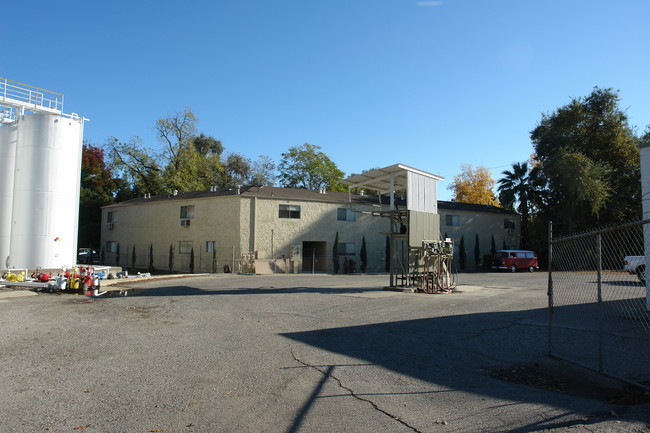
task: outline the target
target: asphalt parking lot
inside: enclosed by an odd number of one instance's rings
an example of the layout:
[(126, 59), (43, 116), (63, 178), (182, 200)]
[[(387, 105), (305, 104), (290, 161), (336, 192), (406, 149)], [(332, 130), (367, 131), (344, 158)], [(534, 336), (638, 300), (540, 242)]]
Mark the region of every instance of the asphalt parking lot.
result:
[(78, 295), (35, 294), (30, 296), (0, 295), (0, 412), (0, 432), (451, 432), (650, 432), (650, 404), (623, 404), (617, 398), (623, 390), (619, 384), (546, 357), (546, 273), (461, 273), (457, 290), (452, 294), (430, 295), (382, 290), (388, 282), (388, 275), (213, 275), (161, 281), (125, 282), (128, 295), (91, 299)]

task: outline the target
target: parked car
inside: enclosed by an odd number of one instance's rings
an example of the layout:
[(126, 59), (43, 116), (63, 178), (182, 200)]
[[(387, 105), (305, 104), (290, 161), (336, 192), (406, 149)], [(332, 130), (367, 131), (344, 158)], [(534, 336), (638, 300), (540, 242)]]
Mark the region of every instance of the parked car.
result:
[(90, 264), (93, 263), (97, 263), (99, 259), (98, 253), (94, 250), (90, 248), (79, 248), (78, 251), (77, 262), (81, 264), (82, 263)]
[(645, 256), (625, 256), (624, 259), (624, 270), (632, 274), (636, 274), (640, 282), (645, 283)]
[(539, 269), (537, 256), (534, 251), (520, 250), (498, 250), (495, 255), (491, 268), (494, 270), (509, 270), (512, 272), (516, 272), (517, 270), (526, 269), (530, 272), (533, 272)]

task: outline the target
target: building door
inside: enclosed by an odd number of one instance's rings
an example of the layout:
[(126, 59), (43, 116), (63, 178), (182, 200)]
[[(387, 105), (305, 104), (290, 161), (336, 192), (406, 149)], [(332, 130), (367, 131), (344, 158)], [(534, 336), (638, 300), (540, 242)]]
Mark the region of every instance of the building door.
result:
[(308, 273), (323, 272), (327, 272), (327, 266), (328, 262), (326, 254), (327, 250), (325, 241), (304, 241), (302, 245), (302, 271)]

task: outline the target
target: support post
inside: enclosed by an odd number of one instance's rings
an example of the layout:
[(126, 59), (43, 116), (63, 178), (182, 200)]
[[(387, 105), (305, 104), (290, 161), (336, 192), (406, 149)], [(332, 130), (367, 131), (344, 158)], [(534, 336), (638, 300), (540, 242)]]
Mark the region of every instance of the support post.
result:
[(602, 238), (601, 233), (598, 233), (596, 238), (597, 260), (597, 299), (598, 297), (597, 316), (598, 342), (598, 371), (602, 373), (603, 371), (603, 310), (602, 283)]
[(553, 278), (552, 274), (553, 252), (552, 254), (553, 248), (552, 221), (549, 221), (548, 230), (548, 289), (547, 293), (548, 299), (548, 354), (551, 355), (552, 353), (552, 344), (553, 312), (553, 305), (554, 301), (553, 296)]

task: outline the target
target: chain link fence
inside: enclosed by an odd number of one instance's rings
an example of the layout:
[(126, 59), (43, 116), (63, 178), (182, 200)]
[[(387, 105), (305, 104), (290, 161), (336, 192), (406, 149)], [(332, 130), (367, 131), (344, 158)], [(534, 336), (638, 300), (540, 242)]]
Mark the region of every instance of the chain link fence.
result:
[(650, 219), (640, 222), (562, 238), (554, 239), (550, 234), (549, 245), (549, 323), (548, 346), (549, 354), (605, 374), (650, 387), (650, 296), (646, 287), (644, 251), (650, 251), (644, 244), (650, 245)]

